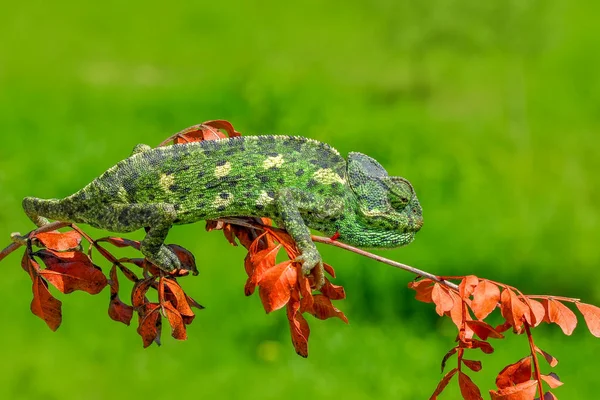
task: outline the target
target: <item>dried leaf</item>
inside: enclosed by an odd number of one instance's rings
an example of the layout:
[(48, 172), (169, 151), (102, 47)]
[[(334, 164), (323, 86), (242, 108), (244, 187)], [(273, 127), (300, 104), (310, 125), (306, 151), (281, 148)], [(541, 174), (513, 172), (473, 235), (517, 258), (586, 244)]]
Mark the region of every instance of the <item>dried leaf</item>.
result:
[(487, 340), (488, 337), (500, 339), (504, 337), (501, 333), (497, 332), (492, 326), (483, 321), (475, 321), (471, 320), (466, 322), (467, 326), (468, 326), (473, 330), (475, 334), (483, 340)]
[(289, 260), (278, 264), (267, 271), (263, 274), (259, 282), (259, 294), (265, 310), (268, 313), (281, 308), (289, 301), (292, 289), (296, 285), (297, 279), (296, 271), (292, 264)]
[(117, 247), (123, 248), (124, 247), (132, 247), (136, 249), (136, 250), (140, 250), (140, 242), (123, 238), (117, 237), (104, 237), (99, 239), (98, 238), (95, 242), (95, 243), (102, 242), (106, 242), (111, 244)]
[(542, 380), (548, 384), (552, 389), (563, 385), (563, 382), (561, 382), (558, 376), (554, 373), (551, 373), (547, 375), (541, 375)]
[(142, 279), (135, 283), (132, 292), (132, 303), (133, 307), (137, 309), (137, 308), (142, 307), (147, 303), (146, 294), (148, 290), (154, 283), (156, 277), (147, 277), (149, 278)]
[(338, 300), (345, 299), (346, 295), (343, 286), (340, 286), (332, 284), (327, 280), (326, 280), (324, 285), (321, 287), (320, 292), (327, 297), (332, 300)]
[(162, 281), (165, 288), (165, 299), (170, 302), (181, 316), (183, 320), (183, 322), (187, 325), (191, 323), (195, 317), (195, 315), (189, 304), (185, 293), (179, 284), (175, 280), (168, 278), (166, 278)]
[(453, 355), (457, 353), (458, 347), (455, 347), (446, 353), (442, 360), (441, 365), (441, 371), (443, 372), (444, 369), (449, 358)]
[(110, 273), (110, 279), (111, 293), (109, 306), (108, 313), (111, 319), (129, 325), (133, 315), (133, 307), (126, 304), (121, 301), (118, 295), (119, 286), (116, 271), (116, 267), (112, 266)]
[(419, 301), (427, 303), (433, 302), (432, 296), (433, 286), (434, 282), (430, 279), (422, 279), (417, 281), (409, 282), (408, 287), (415, 290), (416, 294), (415, 298)]
[(542, 355), (549, 364), (551, 367), (555, 367), (558, 363), (558, 360), (553, 356), (536, 346), (534, 347), (536, 352)]
[(453, 322), (457, 327), (462, 339), (472, 339), (474, 332), (468, 324), (463, 324), (463, 319), (465, 322), (472, 320), (471, 316), (468, 312), (464, 313), (466, 311), (466, 307), (463, 303), (464, 299), (460, 298), (456, 293), (451, 291), (450, 294), (454, 301), (454, 305), (448, 314), (447, 312), (446, 315), (449, 315)]
[(476, 349), (479, 348), (483, 352), (486, 354), (490, 354), (493, 353), (494, 349), (493, 348), (488, 342), (475, 339), (468, 339), (463, 341), (459, 341), (459, 347), (464, 348)]
[(479, 389), (470, 378), (464, 373), (459, 371), (459, 385), (462, 395), (465, 400), (483, 400)]
[(171, 327), (171, 333), (172, 337), (178, 340), (187, 340), (187, 335), (185, 325), (183, 319), (181, 315), (169, 301), (167, 301), (162, 304), (162, 309), (164, 314), (168, 320)]
[(546, 314), (546, 310), (544, 306), (538, 301), (531, 299), (526, 298), (528, 305), (530, 309), (530, 313), (525, 313), (525, 317), (529, 325), (535, 327), (545, 320)]
[(56, 231), (40, 233), (35, 234), (32, 238), (34, 241), (36, 246), (46, 248), (57, 251), (62, 251), (73, 250), (79, 248), (82, 238), (78, 232), (71, 230), (64, 233)]
[(468, 299), (473, 293), (474, 289), (478, 286), (479, 280), (480, 279), (473, 275), (468, 275), (462, 279), (459, 285), (459, 293), (460, 297), (464, 299)]
[(501, 294), (501, 314), (512, 327), (515, 333), (520, 333), (522, 328), (524, 315), (529, 312), (529, 307), (517, 297), (517, 296), (512, 290), (505, 288)]
[(577, 318), (574, 312), (572, 311), (561, 302), (553, 299), (545, 299), (543, 303), (546, 309), (546, 314), (548, 317), (549, 322), (553, 322), (560, 326), (564, 334), (571, 335), (577, 324)]
[(290, 331), (293, 345), (298, 355), (306, 358), (308, 355), (308, 340), (310, 333), (310, 329), (306, 320), (299, 311), (300, 303), (297, 297), (297, 293), (293, 293), (291, 300), (287, 305), (287, 315), (290, 326)]
[(453, 308), (455, 303), (447, 288), (436, 282), (433, 287), (431, 295), (432, 299), (436, 306), (436, 311), (438, 315), (443, 316), (445, 312), (449, 311)]
[(178, 245), (173, 244), (166, 245), (173, 251), (180, 261), (182, 270), (191, 271), (194, 275), (198, 275), (198, 271), (197, 269), (194, 255), (188, 250)]
[(346, 323), (348, 323), (347, 317), (338, 309), (334, 307), (330, 299), (320, 294), (318, 294), (313, 296), (314, 300), (313, 309), (315, 313), (311, 313), (317, 318), (322, 320), (327, 319), (333, 317), (337, 317)]
[(514, 386), (510, 386), (496, 391), (490, 391), (491, 399), (494, 400), (529, 400), (533, 399), (536, 394), (537, 388), (537, 380), (529, 380), (518, 384)]
[(436, 389), (430, 398), (430, 400), (437, 400), (438, 397), (443, 391), (450, 381), (453, 376), (458, 372), (457, 368), (452, 369), (452, 370), (445, 374), (441, 381), (439, 383)]
[(515, 363), (507, 366), (499, 373), (496, 379), (496, 384), (499, 389), (502, 389), (526, 382), (531, 379), (532, 369), (531, 356), (528, 356)]
[(474, 371), (477, 372), (481, 370), (482, 369), (482, 365), (480, 361), (464, 359), (464, 357), (461, 361), (469, 368)]
[(325, 271), (333, 278), (335, 278), (336, 277), (335, 272), (332, 266), (328, 264), (324, 263), (323, 266)]
[(142, 336), (144, 348), (148, 347), (153, 341), (160, 345), (161, 324), (160, 305), (156, 303), (146, 303), (140, 308), (139, 315), (139, 324), (137, 330), (138, 334)]
[(544, 395), (543, 400), (558, 400), (556, 396), (553, 393), (549, 392), (545, 392)]
[(62, 303), (51, 295), (48, 289), (46, 282), (39, 276), (34, 276), (32, 289), (33, 293), (33, 298), (31, 304), (31, 310), (33, 314), (44, 320), (51, 330), (56, 331), (60, 325), (62, 320), (62, 316), (61, 307)]
[(576, 305), (579, 310), (583, 316), (585, 320), (589, 330), (595, 337), (600, 337), (600, 308), (590, 304), (583, 303), (577, 302)]
[(478, 284), (473, 291), (473, 299), (471, 303), (471, 308), (477, 319), (482, 320), (484, 319), (497, 307), (500, 300), (500, 290), (497, 285), (486, 280), (480, 280)]
[(248, 275), (248, 279), (245, 288), (245, 295), (248, 296), (254, 292), (256, 286), (262, 278), (265, 272), (269, 270), (275, 266), (277, 254), (283, 245), (279, 244), (266, 249), (261, 250), (255, 253), (250, 250), (246, 257), (245, 264), (245, 268)]
[(63, 293), (67, 294), (77, 290), (81, 290), (91, 294), (98, 294), (108, 283), (106, 278), (100, 269), (93, 264), (91, 260), (85, 253), (77, 252), (58, 252), (48, 249), (44, 249), (33, 254), (38, 257), (43, 261), (47, 268), (38, 272), (50, 283)]

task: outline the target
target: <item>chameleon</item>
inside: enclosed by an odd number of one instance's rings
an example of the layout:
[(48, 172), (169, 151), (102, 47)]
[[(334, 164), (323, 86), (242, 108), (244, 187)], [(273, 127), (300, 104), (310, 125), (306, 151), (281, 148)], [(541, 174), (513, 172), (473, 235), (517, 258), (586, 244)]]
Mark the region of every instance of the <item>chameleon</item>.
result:
[(322, 273), (322, 258), (311, 238), (311, 229), (319, 231), (343, 243), (364, 248), (392, 248), (410, 243), (423, 224), (422, 209), (411, 183), (402, 177), (390, 176), (375, 159), (358, 152), (350, 152), (346, 159), (330, 145), (306, 137), (269, 135), (237, 137), (152, 148), (142, 144), (135, 146), (131, 155), (110, 168), (74, 194), (61, 199), (24, 198), (22, 203), (25, 213), (38, 226), (47, 225), (50, 219), (75, 223), (84, 223), (100, 229), (123, 233), (145, 228), (146, 234), (140, 245), (140, 250), (147, 259), (166, 272), (182, 268), (180, 260), (163, 242), (173, 225), (230, 217), (267, 217), (286, 230), (296, 244), (300, 253), (297, 259), (306, 275), (317, 266)]

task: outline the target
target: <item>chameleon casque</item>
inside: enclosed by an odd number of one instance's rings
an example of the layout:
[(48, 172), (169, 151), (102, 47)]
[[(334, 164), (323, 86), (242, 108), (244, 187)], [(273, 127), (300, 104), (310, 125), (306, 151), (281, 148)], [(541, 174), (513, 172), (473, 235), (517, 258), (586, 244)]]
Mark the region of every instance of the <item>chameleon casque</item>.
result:
[(361, 153), (350, 152), (346, 161), (333, 147), (308, 138), (291, 136), (246, 136), (153, 148), (145, 145), (136, 145), (131, 156), (119, 162), (76, 193), (62, 199), (41, 199), (27, 196), (23, 201), (23, 208), (30, 219), (38, 226), (47, 225), (49, 219), (86, 224), (114, 232), (129, 232), (145, 228), (147, 233), (141, 244), (141, 251), (150, 261), (166, 271), (181, 268), (180, 260), (163, 243), (172, 225), (226, 217), (269, 217), (286, 230), (295, 241), (301, 253), (297, 260), (306, 274), (315, 266), (322, 268), (321, 256), (311, 239), (309, 228), (337, 237), (340, 242), (360, 247), (394, 247), (409, 244), (423, 224), (422, 210), (412, 186), (406, 179), (389, 175), (377, 161)]

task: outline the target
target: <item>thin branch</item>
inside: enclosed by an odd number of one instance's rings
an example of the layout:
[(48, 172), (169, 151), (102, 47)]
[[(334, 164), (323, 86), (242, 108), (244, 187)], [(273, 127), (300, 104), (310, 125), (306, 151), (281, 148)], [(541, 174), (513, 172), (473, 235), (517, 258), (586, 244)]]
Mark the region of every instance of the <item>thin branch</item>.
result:
[(537, 382), (539, 394), (539, 398), (543, 398), (543, 388), (542, 384), (541, 373), (537, 356), (535, 349), (535, 346), (529, 325), (526, 321), (523, 321), (527, 336), (530, 347), (531, 355), (533, 359), (534, 365), (534, 370)]
[(43, 226), (31, 231), (26, 235), (22, 236), (18, 233), (13, 233), (11, 236), (12, 243), (1, 251), (0, 252), (0, 262), (8, 255), (22, 246), (26, 244), (26, 240), (33, 235), (40, 233), (48, 232), (56, 230), (64, 227), (71, 226), (71, 223), (58, 221)]

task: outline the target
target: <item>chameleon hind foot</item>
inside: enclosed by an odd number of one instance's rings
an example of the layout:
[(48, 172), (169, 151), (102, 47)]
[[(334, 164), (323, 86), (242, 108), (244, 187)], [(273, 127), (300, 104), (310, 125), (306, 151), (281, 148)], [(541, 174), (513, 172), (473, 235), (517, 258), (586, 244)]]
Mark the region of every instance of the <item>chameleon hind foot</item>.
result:
[(315, 285), (315, 289), (318, 290), (323, 286), (325, 280), (323, 263), (320, 255), (316, 249), (313, 251), (305, 251), (300, 255), (294, 259), (294, 262), (298, 262), (302, 264), (302, 270), (305, 275), (309, 275), (314, 270)]

